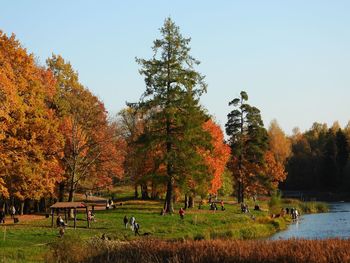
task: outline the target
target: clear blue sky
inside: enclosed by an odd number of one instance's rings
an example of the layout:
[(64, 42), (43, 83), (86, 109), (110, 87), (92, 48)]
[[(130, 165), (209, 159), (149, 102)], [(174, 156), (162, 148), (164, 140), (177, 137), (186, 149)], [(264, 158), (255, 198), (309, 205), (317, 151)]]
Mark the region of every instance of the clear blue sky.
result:
[(0, 11), (0, 29), (9, 34), (14, 32), (23, 45), (43, 63), (52, 53), (59, 54), (69, 61), (79, 73), (81, 82), (102, 99), (110, 113), (114, 114), (125, 106), (125, 101), (137, 101), (144, 90), (144, 83), (134, 59), (135, 57), (150, 58), (152, 42), (159, 34), (158, 30), (167, 16), (171, 16), (180, 28), (183, 35), (191, 37), (192, 54), (203, 63), (197, 69), (204, 75), (209, 86), (207, 94), (202, 99), (203, 104), (222, 126), (226, 123), (226, 116), (230, 109), (227, 105), (228, 101), (237, 96), (241, 90), (246, 90), (250, 97), (250, 103), (260, 108), (266, 127), (272, 119), (276, 118), (283, 129), (290, 134), (293, 127), (298, 126), (302, 130), (309, 129), (314, 121), (325, 122), (330, 125), (337, 119), (343, 127), (350, 119), (350, 1), (342, 0), (251, 1), (247, 0), (235, 1), (201, 1), (197, 0), (189, 1), (141, 1), (82, 1), (74, 0), (46, 1), (2, 0)]

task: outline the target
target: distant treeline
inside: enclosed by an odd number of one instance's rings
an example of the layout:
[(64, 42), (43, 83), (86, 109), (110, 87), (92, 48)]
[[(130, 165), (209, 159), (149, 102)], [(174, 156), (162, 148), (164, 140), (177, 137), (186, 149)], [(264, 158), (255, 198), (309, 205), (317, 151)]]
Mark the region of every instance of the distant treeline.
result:
[(349, 150), (350, 128), (350, 122), (343, 130), (336, 121), (330, 129), (326, 124), (314, 123), (310, 130), (301, 133), (296, 129), (290, 139), (292, 144), (291, 149), (292, 152), (286, 164), (286, 169), (288, 173), (286, 181), (280, 185), (280, 189), (291, 190), (316, 191), (325, 192), (346, 192), (350, 185), (350, 173)]

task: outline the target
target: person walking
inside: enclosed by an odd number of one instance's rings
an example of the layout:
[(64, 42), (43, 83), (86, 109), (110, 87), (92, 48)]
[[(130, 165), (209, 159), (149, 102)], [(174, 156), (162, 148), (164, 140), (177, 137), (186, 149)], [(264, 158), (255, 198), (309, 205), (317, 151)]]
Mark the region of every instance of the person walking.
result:
[(180, 218), (183, 220), (184, 219), (185, 211), (183, 208), (180, 208), (179, 211)]
[(16, 210), (14, 206), (15, 205), (11, 205), (10, 210), (10, 215), (12, 219), (14, 218), (16, 213)]
[(5, 213), (1, 207), (0, 209), (0, 225), (1, 223), (5, 224)]
[(140, 236), (139, 229), (140, 229), (140, 225), (136, 222), (134, 222), (134, 227), (135, 237), (136, 235)]
[(134, 231), (135, 218), (133, 215), (131, 216), (129, 221), (131, 230)]
[(222, 199), (220, 203), (221, 205), (221, 210), (224, 211), (225, 209), (224, 205), (224, 201)]
[(295, 216), (295, 220), (298, 220), (299, 218), (299, 213), (297, 209), (294, 210)]
[(125, 227), (125, 229), (127, 229), (128, 221), (129, 221), (126, 215), (125, 215), (123, 220)]

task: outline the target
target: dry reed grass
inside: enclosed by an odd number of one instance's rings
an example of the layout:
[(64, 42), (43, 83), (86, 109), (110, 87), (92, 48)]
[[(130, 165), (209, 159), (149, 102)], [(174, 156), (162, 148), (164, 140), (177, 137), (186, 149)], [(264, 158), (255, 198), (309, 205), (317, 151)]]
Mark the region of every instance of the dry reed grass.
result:
[(303, 262), (307, 263), (350, 262), (350, 240), (331, 239), (327, 240), (291, 240), (269, 241), (216, 240), (173, 242), (147, 239), (130, 242), (105, 241), (97, 240), (90, 241), (84, 249), (85, 253), (77, 261), (77, 257), (65, 257), (66, 262), (123, 262), (127, 263), (132, 262), (143, 262), (147, 263), (154, 262), (181, 263), (179, 262), (196, 263), (250, 262)]

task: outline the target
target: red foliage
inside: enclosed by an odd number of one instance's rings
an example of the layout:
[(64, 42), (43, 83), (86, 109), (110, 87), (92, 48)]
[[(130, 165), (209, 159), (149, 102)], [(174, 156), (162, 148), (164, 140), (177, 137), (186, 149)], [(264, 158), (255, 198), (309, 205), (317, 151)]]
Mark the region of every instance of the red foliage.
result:
[(230, 147), (224, 143), (224, 136), (220, 126), (215, 123), (211, 119), (203, 124), (203, 129), (210, 133), (211, 137), (212, 150), (208, 151), (202, 152), (202, 154), (209, 169), (209, 172), (212, 174), (213, 178), (211, 181), (211, 184), (209, 192), (212, 194), (216, 194), (218, 190), (221, 187), (222, 183), (221, 177), (225, 170), (226, 164), (229, 159), (230, 155)]

